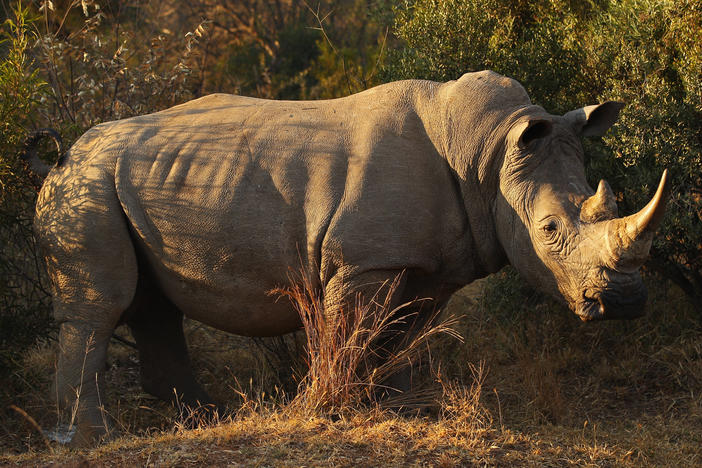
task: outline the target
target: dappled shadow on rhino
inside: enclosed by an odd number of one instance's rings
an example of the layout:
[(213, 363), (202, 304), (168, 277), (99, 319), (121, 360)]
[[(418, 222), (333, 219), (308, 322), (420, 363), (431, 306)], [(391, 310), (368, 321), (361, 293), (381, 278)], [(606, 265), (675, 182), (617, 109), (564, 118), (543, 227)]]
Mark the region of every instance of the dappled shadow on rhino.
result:
[(273, 336), (299, 329), (300, 317), (286, 301), (276, 301), (267, 292), (285, 285), (290, 268), (300, 265), (321, 295), (326, 315), (350, 310), (357, 294), (370, 297), (404, 271), (401, 282), (385, 300), (390, 307), (428, 297), (440, 308), (455, 290), (510, 263), (532, 284), (566, 302), (583, 320), (638, 317), (647, 297), (638, 272), (648, 253), (654, 232), (661, 219), (668, 191), (665, 173), (654, 199), (639, 213), (619, 219), (614, 196), (605, 181), (594, 192), (586, 182), (580, 137), (602, 135), (615, 121), (622, 104), (611, 102), (555, 116), (532, 104), (523, 88), (515, 81), (488, 71), (468, 74), (448, 83), (412, 80), (386, 84), (346, 98), (324, 101), (269, 101), (221, 94), (209, 96), (154, 114), (99, 125), (86, 133), (47, 176), (38, 200), (35, 228), (53, 286), (54, 311), (60, 326), (60, 354), (57, 373), (57, 394), (62, 405), (76, 408), (78, 443), (89, 443), (107, 430), (100, 412), (100, 376), (110, 335), (122, 320), (131, 326), (140, 351), (144, 389), (167, 399), (170, 388), (191, 402), (209, 399), (193, 378), (182, 333), (182, 314), (223, 330), (247, 336)]

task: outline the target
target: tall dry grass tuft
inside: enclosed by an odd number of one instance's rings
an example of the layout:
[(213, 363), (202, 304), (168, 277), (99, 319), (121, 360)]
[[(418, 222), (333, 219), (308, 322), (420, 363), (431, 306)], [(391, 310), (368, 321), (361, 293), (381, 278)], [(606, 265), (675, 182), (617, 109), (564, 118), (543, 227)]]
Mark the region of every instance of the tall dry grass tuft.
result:
[[(316, 413), (338, 413), (365, 403), (379, 403), (379, 394), (396, 393), (386, 383), (390, 377), (420, 361), (423, 356), (430, 355), (428, 341), (432, 338), (442, 336), (463, 339), (453, 328), (457, 320), (451, 318), (438, 320), (439, 310), (430, 311), (430, 317), (421, 324), (418, 318), (422, 299), (412, 301), (393, 307), (390, 301), (402, 281), (402, 273), (391, 282), (383, 282), (372, 297), (364, 298), (359, 293), (355, 295), (354, 304), (350, 309), (332, 313), (326, 312), (322, 294), (304, 273), (297, 278), (291, 278), (291, 287), (272, 291), (290, 300), (299, 313), (306, 335), (306, 347), (309, 370), (300, 383), (297, 394), (288, 407), (294, 410), (307, 410)], [(412, 395), (395, 395), (390, 405), (409, 407), (416, 405), (419, 395), (412, 391)], [(379, 343), (396, 338), (390, 353), (379, 353)], [(401, 328), (412, 328), (414, 332), (394, 337)]]

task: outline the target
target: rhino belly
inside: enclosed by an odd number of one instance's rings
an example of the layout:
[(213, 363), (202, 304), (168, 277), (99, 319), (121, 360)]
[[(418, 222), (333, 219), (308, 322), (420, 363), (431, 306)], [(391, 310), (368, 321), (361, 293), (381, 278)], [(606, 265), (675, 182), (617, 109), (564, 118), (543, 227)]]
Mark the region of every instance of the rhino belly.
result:
[(158, 269), (156, 274), (164, 292), (169, 298), (187, 317), (224, 331), (245, 336), (277, 336), (297, 330), (301, 325), (298, 314), (287, 299), (275, 300), (278, 296), (274, 291), (276, 287), (285, 286), (285, 278), (275, 282), (271, 274), (264, 280), (258, 275), (252, 275), (242, 271), (238, 274), (229, 276), (219, 275), (215, 278), (195, 279), (191, 269), (187, 278), (177, 272)]
[(299, 316), (287, 299), (279, 299), (274, 291), (289, 284), (287, 265), (292, 265), (293, 260), (284, 244), (295, 244), (285, 233), (249, 233), (247, 242), (237, 243), (230, 240), (206, 241), (209, 236), (204, 233), (194, 240), (182, 235), (164, 235), (160, 250), (151, 248), (141, 241), (137, 240), (150, 274), (154, 275), (164, 294), (188, 317), (227, 332), (250, 336), (274, 336), (294, 331), (300, 327)]
[[(307, 225), (304, 211), (299, 204), (285, 202), (276, 190), (264, 190), (262, 184), (235, 187), (209, 197), (199, 197), (186, 193), (156, 191), (137, 193), (126, 212), (140, 252), (170, 300), (189, 317), (220, 329), (239, 334), (255, 336), (278, 335), (292, 331), (300, 326), (298, 316), (287, 300), (276, 300), (271, 290), (289, 285), (289, 274), (302, 268), (301, 259), (309, 259), (308, 246), (316, 244), (315, 235)], [(129, 196), (124, 193), (121, 198), (126, 205)]]

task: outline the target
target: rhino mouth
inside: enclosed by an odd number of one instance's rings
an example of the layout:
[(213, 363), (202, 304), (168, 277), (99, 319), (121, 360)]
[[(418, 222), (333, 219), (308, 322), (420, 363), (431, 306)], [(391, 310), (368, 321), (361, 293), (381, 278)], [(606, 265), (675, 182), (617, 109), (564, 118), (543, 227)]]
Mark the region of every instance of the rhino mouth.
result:
[(645, 304), (647, 300), (647, 292), (645, 286), (641, 283), (632, 285), (630, 284), (625, 288), (610, 288), (597, 290), (593, 289), (586, 289), (582, 294), (582, 298), (576, 305), (576, 313), (582, 321), (587, 321), (617, 319), (633, 319), (644, 315), (645, 311)]

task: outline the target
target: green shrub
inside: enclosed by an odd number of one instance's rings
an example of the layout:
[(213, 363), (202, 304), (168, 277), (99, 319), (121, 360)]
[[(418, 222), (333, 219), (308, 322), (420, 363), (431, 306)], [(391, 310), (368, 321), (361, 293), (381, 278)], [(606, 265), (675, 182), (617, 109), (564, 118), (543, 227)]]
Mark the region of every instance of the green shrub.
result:
[(691, 300), (702, 310), (702, 154), (702, 40), (702, 5), (694, 1), (623, 0), (607, 2), (580, 2), (561, 0), (526, 2), (515, 0), (419, 0), (396, 7), (395, 32), (405, 45), (392, 54), (385, 70), (385, 79), (424, 78), (439, 80), (455, 79), (466, 72), (489, 68), (518, 80), (525, 86), (533, 101), (556, 113), (607, 100), (620, 100), (628, 103), (617, 126), (603, 139), (586, 142), (586, 151), (591, 157), (588, 172), (593, 187), (600, 178), (607, 178), (618, 196), (621, 214), (629, 214), (643, 207), (655, 189), (663, 169), (669, 168), (672, 178), (673, 195), (665, 221), (654, 244), (648, 267), (678, 284)]
[(47, 293), (42, 280), (41, 266), (34, 245), (31, 227), (34, 201), (36, 197), (34, 187), (30, 184), (18, 155), (40, 99), (45, 96), (46, 86), (38, 74), (28, 52), (31, 42), (36, 38), (29, 12), (18, 5), (13, 11), (13, 17), (6, 20), (1, 32), (5, 49), (0, 59), (0, 141), (4, 142), (0, 150), (0, 279), (0, 374), (0, 378), (11, 368), (13, 359), (25, 348), (33, 343), (38, 338), (48, 333), (51, 327)]
[(60, 130), (69, 144), (90, 127), (100, 123), (158, 111), (189, 100), (197, 96), (202, 75), (199, 59), (199, 43), (207, 38), (207, 21), (188, 24), (186, 31), (175, 35), (158, 24), (158, 5), (146, 4), (139, 12), (117, 6), (103, 9), (95, 2), (72, 2), (63, 9), (43, 8), (44, 29), (34, 48), (41, 74), (45, 76), (50, 86), (47, 98), (38, 110), (36, 117), (46, 125)]
[[(457, 78), (466, 72), (490, 69), (515, 78), (525, 85), (534, 101), (554, 111), (568, 111), (579, 98), (581, 78), (580, 73), (581, 52), (572, 33), (582, 21), (577, 15), (564, 13), (555, 8), (540, 7), (516, 1), (492, 0), (420, 0), (396, 9), (396, 33), (405, 43), (405, 47), (392, 52), (386, 68), (385, 79), (422, 78), (443, 81)], [(532, 17), (538, 13), (538, 21)]]
[(23, 197), (25, 178), (17, 154), (26, 133), (25, 128), (30, 124), (32, 116), (45, 89), (45, 84), (39, 76), (28, 53), (30, 42), (37, 38), (33, 29), (28, 10), (22, 8), (18, 5), (14, 12), (14, 17), (6, 19), (0, 32), (1, 42), (4, 47), (0, 61), (0, 139), (3, 143), (0, 153), (0, 201), (4, 206), (15, 197)]
[(600, 177), (607, 178), (615, 191), (621, 194), (620, 211), (630, 214), (646, 204), (663, 170), (667, 166), (672, 176), (673, 192), (665, 222), (656, 237), (648, 266), (678, 284), (702, 311), (702, 148), (702, 44), (702, 5), (698, 2), (686, 1), (672, 2), (632, 1), (613, 4), (608, 12), (600, 16), (590, 26), (593, 39), (588, 45), (588, 56), (599, 58), (591, 66), (601, 84), (600, 98), (627, 102), (618, 126), (604, 138), (604, 149), (593, 159), (590, 169), (594, 180)]
[[(59, 129), (68, 144), (88, 128), (100, 122), (160, 110), (193, 97), (193, 75), (196, 68), (194, 47), (206, 31), (200, 23), (191, 33), (175, 38), (160, 34), (150, 38), (137, 28), (122, 28), (125, 14), (102, 12), (95, 3), (73, 2), (60, 12), (48, 7), (43, 9), (44, 21), (31, 17), (31, 7), (23, 8), (19, 1), (12, 15), (3, 25), (2, 33), (4, 41), (0, 65), (0, 140), (4, 143), (0, 153), (0, 322), (0, 370), (5, 372), (12, 368), (15, 357), (39, 338), (51, 335), (53, 328), (50, 311), (48, 288), (43, 278), (43, 265), (34, 244), (32, 229), (36, 189), (19, 159), (25, 137), (32, 129), (47, 126)], [(59, 156), (44, 146), (39, 152), (51, 163)], [(36, 26), (42, 23), (47, 30), (42, 34)]]

